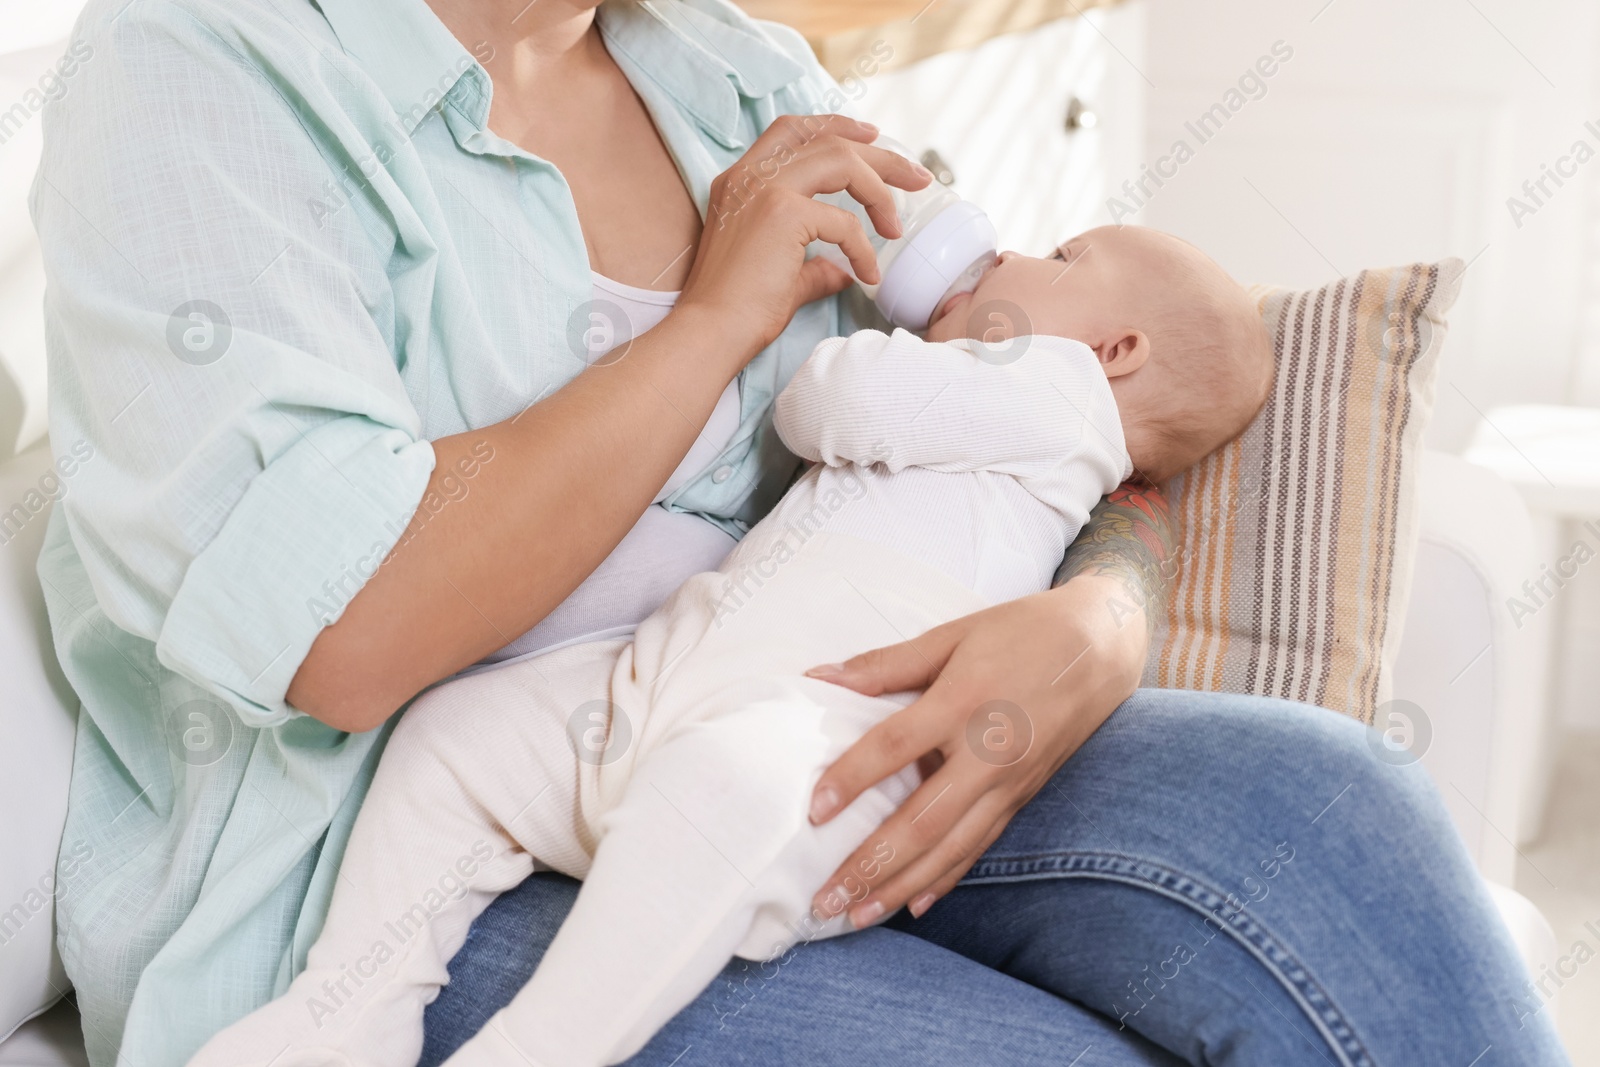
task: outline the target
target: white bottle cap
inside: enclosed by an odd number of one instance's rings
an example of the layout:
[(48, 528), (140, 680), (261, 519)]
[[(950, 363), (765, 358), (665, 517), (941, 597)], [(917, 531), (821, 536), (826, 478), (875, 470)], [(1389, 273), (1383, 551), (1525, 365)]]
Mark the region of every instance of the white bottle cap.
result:
[(893, 325), (915, 331), (926, 329), (940, 300), (975, 260), (996, 250), (998, 242), (994, 226), (980, 208), (966, 201), (958, 201), (945, 208), (914, 237), (896, 256), (882, 279), (876, 299), (877, 306)]

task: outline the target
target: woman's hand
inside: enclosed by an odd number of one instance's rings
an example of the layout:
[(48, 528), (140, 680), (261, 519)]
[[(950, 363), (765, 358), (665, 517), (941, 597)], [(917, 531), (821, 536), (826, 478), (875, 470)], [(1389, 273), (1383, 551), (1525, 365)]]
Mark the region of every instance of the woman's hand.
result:
[(897, 237), (902, 231), (889, 186), (917, 191), (933, 180), (930, 172), (915, 162), (870, 144), (878, 135), (877, 127), (840, 115), (787, 115), (774, 120), (738, 162), (713, 181), (705, 226), (679, 307), (713, 309), (717, 320), (737, 324), (749, 348), (745, 359), (777, 338), (801, 305), (842, 290), (852, 279), (826, 259), (805, 260), (805, 246), (817, 239), (839, 246), (862, 281), (877, 282), (879, 269), (868, 238), (856, 215), (813, 199), (816, 194), (846, 192), (863, 205), (881, 236)]
[(825, 772), (813, 794), (812, 821), (825, 822), (870, 786), (919, 760), (926, 780), (838, 871), (812, 903), (826, 917), (847, 908), (858, 929), (906, 905), (918, 917), (950, 890), (1039, 789), (1137, 685), (1145, 657), (1148, 633), (1140, 623), (1118, 627), (1106, 603), (1125, 596), (1124, 587), (1113, 578), (1085, 576), (1058, 588), (978, 612), (932, 630), (911, 641), (865, 653), (841, 665), (816, 669), (811, 674), (869, 695), (924, 689), (920, 699), (876, 726)]
[(869, 695), (925, 688), (921, 698), (873, 728), (824, 773), (813, 794), (812, 822), (825, 822), (868, 787), (920, 759), (926, 780), (839, 870), (812, 902), (817, 913), (828, 917), (847, 907), (858, 929), (906, 905), (918, 917), (953, 886), (1067, 758), (1137, 686), (1148, 640), (1143, 625), (1117, 626), (1106, 609), (1107, 600), (1125, 595), (1115, 579), (1085, 576), (1054, 590), (999, 605), (941, 626), (909, 642), (868, 652), (841, 665), (813, 670), (813, 675)]
[(1099, 503), (1056, 573), (1056, 589), (974, 613), (907, 641), (810, 673), (871, 696), (923, 688), (922, 698), (876, 725), (823, 774), (810, 798), (812, 822), (826, 822), (864, 790), (917, 760), (924, 782), (829, 879), (812, 906), (824, 918), (848, 908), (854, 925), (863, 926), (907, 904), (918, 917), (951, 890), (1016, 813), (1139, 684), (1155, 618), (1174, 573), (1176, 531), (1161, 493), (1129, 482)]
[(813, 675), (869, 695), (921, 689), (924, 695), (868, 732), (822, 775), (813, 793), (812, 820), (824, 823), (870, 786), (918, 761), (925, 781), (836, 872), (812, 901), (815, 912), (827, 918), (847, 908), (857, 928), (907, 905), (917, 917), (955, 885), (1018, 811), (1139, 684), (1150, 639), (1149, 617), (1157, 612), (1171, 572), (1173, 531), (1165, 502), (1155, 490), (1129, 484), (1101, 502), (1063, 562), (1057, 588), (961, 618), (905, 643), (865, 653), (841, 665), (812, 670)]

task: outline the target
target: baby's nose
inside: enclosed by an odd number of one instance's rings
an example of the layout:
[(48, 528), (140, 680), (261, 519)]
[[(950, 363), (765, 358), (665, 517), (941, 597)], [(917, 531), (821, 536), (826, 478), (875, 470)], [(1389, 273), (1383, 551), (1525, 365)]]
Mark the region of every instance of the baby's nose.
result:
[(1007, 250), (1000, 253), (997, 259), (997, 264), (1003, 264), (1020, 255), (1019, 251)]

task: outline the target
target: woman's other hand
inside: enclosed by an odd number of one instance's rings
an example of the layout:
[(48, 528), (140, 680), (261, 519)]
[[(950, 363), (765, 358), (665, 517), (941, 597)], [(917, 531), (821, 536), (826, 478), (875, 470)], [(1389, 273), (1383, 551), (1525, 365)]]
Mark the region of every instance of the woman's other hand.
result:
[(870, 145), (879, 133), (873, 125), (840, 115), (787, 115), (774, 120), (739, 161), (712, 182), (707, 218), (679, 307), (711, 309), (718, 321), (737, 325), (750, 349), (742, 354), (747, 358), (774, 341), (801, 305), (842, 290), (852, 281), (845, 272), (823, 259), (805, 260), (805, 247), (816, 239), (839, 246), (863, 281), (877, 282), (879, 271), (867, 234), (855, 214), (812, 198), (818, 194), (845, 192), (862, 204), (880, 235), (892, 239), (902, 231), (889, 186), (910, 190), (922, 189), (933, 179), (929, 171), (900, 154)]
[(1098, 506), (1064, 561), (1056, 588), (963, 617), (907, 642), (864, 653), (840, 665), (814, 669), (812, 675), (868, 695), (923, 689), (919, 699), (870, 730), (824, 773), (813, 792), (812, 822), (824, 823), (869, 787), (916, 761), (925, 781), (832, 876), (812, 902), (817, 914), (827, 917), (846, 909), (858, 928), (906, 905), (918, 917), (956, 884), (1020, 809), (1138, 685), (1150, 641), (1149, 617), (1161, 603), (1173, 536), (1164, 500), (1148, 488), (1124, 486)]

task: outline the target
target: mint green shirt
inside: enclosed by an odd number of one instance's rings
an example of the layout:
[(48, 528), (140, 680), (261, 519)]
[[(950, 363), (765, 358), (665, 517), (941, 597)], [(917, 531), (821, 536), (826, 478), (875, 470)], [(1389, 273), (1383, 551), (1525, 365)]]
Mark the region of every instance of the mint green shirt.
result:
[[(435, 462), (430, 440), (507, 420), (579, 373), (592, 279), (573, 200), (558, 170), (488, 131), (487, 47), (464, 49), (420, 0), (91, 0), (76, 31), (93, 53), (45, 117), (45, 151), (31, 201), (46, 260), (51, 442), (58, 453), (89, 454), (68, 480), (39, 564), (58, 654), (82, 705), (58, 909), (60, 950), (78, 993), (92, 1063), (177, 1067), (213, 1032), (286, 988), (322, 925), (343, 848), (387, 731), (347, 736), (287, 707), (284, 693), (313, 641), (387, 554), (419, 506)], [(836, 110), (844, 100), (792, 30), (752, 22), (723, 0), (610, 0), (598, 12), (605, 43), (646, 104), (703, 215), (710, 184), (779, 113)], [(848, 328), (838, 300), (810, 304), (740, 376), (742, 426), (720, 458), (665, 502), (739, 533), (777, 499), (797, 463), (772, 432), (770, 403), (817, 341)]]

